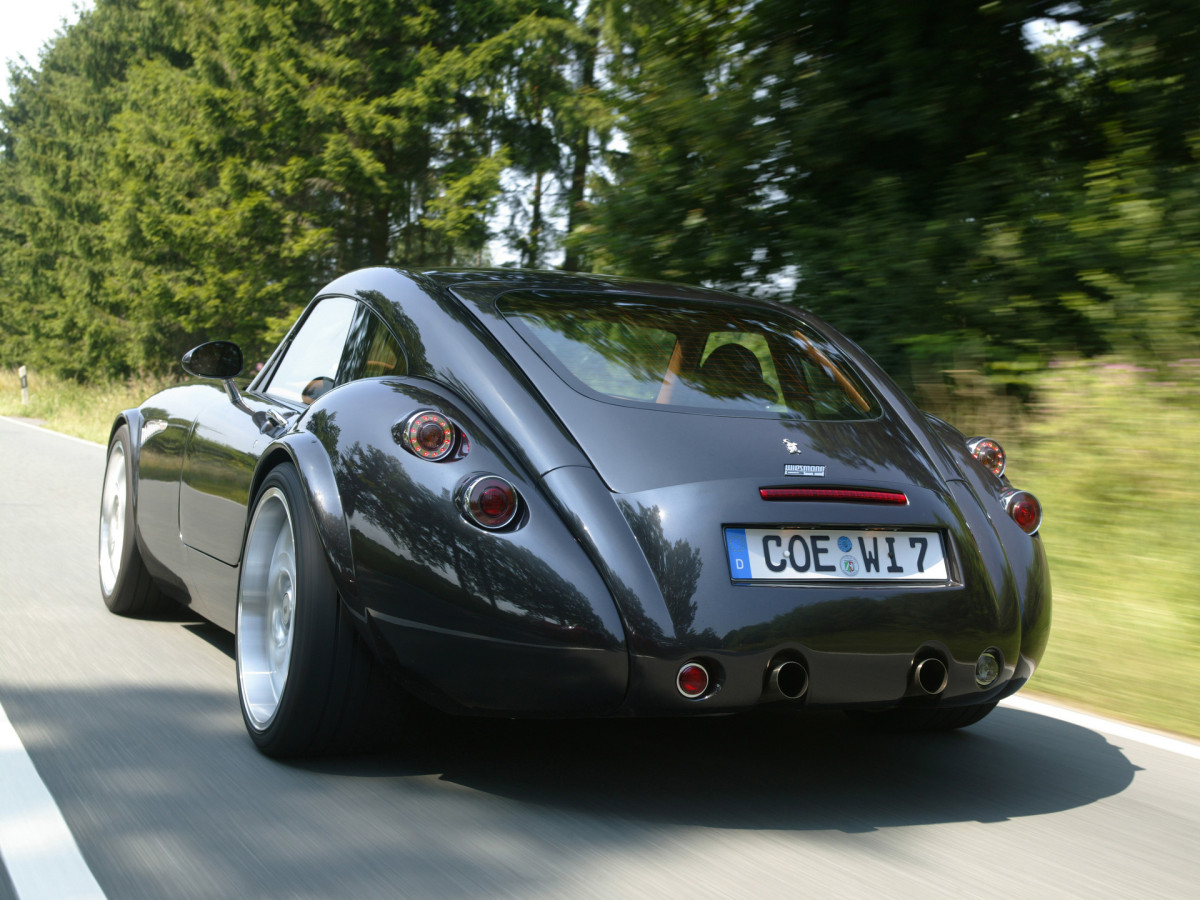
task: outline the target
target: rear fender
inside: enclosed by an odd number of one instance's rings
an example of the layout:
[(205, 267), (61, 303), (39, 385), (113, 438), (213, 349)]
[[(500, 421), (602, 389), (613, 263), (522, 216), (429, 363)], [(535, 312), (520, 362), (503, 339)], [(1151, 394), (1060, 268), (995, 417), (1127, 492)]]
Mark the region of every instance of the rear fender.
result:
[(947, 479), (947, 484), (958, 497), (960, 509), (977, 516), (970, 526), (981, 542), (995, 540), (1003, 559), (1004, 569), (1010, 576), (1009, 592), (1019, 605), (1021, 621), (1021, 669), (1014, 680), (1027, 679), (1042, 656), (1048, 640), (1051, 615), (1051, 589), (1048, 565), (1040, 534), (1028, 535), (1002, 510), (1001, 495), (1012, 486), (1006, 475), (998, 478), (987, 471), (973, 459), (967, 447), (967, 439), (954, 427), (935, 417), (927, 415), (925, 420), (939, 437), (954, 460), (959, 473), (956, 479)]
[[(611, 712), (621, 704), (627, 686), (629, 664), (624, 626), (608, 587), (586, 551), (564, 525), (545, 487), (510, 446), (513, 439), (468, 399), (431, 380), (408, 376), (355, 380), (320, 397), (272, 447), (264, 468), (286, 455), (303, 471), (313, 509), (347, 606), (409, 689), (449, 708), (510, 713), (574, 714)], [(462, 486), (481, 473), (508, 479), (521, 497), (519, 514), (511, 526), (489, 531), (472, 524), (461, 508)], [(408, 451), (398, 437), (410, 415), (423, 409), (436, 410), (467, 436), (470, 446), (441, 461), (425, 460)]]
[(128, 428), (132, 452), (127, 464), (132, 496), (132, 502), (135, 537), (141, 550), (142, 539), (137, 523), (139, 472), (140, 454), (138, 450), (142, 442), (142, 434), (143, 416), (140, 409), (134, 408), (121, 411), (115, 418), (110, 430), (105, 452), (122, 424)]
[(262, 482), (272, 469), (282, 462), (290, 461), (298, 469), (335, 582), (343, 597), (354, 596), (357, 589), (350, 539), (345, 515), (334, 473), (334, 460), (317, 435), (310, 431), (295, 431), (285, 435), (270, 445), (261, 460), (253, 481), (251, 496), (256, 496)]
[(108, 440), (109, 444), (117, 431), (122, 425), (128, 425), (132, 442), (135, 447), (140, 445), (140, 434), (143, 418), (140, 409), (134, 408), (121, 411), (117, 414), (111, 427)]

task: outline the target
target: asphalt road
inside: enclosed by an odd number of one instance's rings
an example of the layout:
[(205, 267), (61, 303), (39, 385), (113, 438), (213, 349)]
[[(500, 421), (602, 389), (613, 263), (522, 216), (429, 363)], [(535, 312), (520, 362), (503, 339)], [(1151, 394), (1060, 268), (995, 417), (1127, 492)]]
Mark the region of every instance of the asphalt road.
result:
[[(0, 419), (0, 702), (103, 893), (109, 898), (546, 897), (1000, 897), (1193, 897), (1200, 882), (1200, 760), (1019, 709), (1002, 708), (971, 730), (942, 736), (878, 737), (856, 732), (837, 715), (672, 722), (531, 723), (427, 718), (370, 756), (298, 765), (282, 765), (259, 756), (245, 736), (237, 707), (231, 638), (199, 620), (135, 621), (111, 616), (100, 601), (95, 571), (97, 511), (104, 449)], [(5, 869), (0, 872), (0, 898), (33, 898)], [(0, 784), (0, 823), (13, 824), (14, 784)]]

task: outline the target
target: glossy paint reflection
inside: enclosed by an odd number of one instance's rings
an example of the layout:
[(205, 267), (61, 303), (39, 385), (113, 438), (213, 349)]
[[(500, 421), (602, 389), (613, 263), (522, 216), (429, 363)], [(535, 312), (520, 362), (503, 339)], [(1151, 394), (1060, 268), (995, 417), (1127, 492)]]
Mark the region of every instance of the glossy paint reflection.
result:
[[(141, 451), (138, 529), (152, 572), (216, 621), (228, 623), (248, 503), (269, 467), (289, 459), (300, 472), (337, 587), (362, 636), (410, 689), (449, 708), (501, 714), (699, 713), (745, 709), (764, 701), (764, 677), (779, 654), (806, 661), (812, 684), (804, 702), (881, 705), (905, 697), (913, 654), (932, 647), (948, 661), (953, 702), (978, 702), (972, 664), (985, 647), (1001, 649), (1007, 678), (1030, 671), (1046, 640), (1050, 590), (1041, 545), (995, 511), (996, 478), (961, 460), (960, 436), (919, 414), (858, 349), (813, 317), (745, 299), (721, 314), (727, 296), (699, 289), (540, 273), (373, 270), (346, 275), (318, 296), (357, 302), (333, 384), (309, 402), (277, 402), (261, 391), (285, 354), (277, 351), (237, 407), (214, 384), (175, 389), (153, 398), (133, 419), (150, 423)], [(726, 527), (939, 533), (948, 551), (945, 583), (824, 582), (801, 585), (732, 582), (724, 537)], [(644, 314), (651, 295), (666, 309), (704, 311), (705, 323), (685, 341), (676, 330), (654, 347), (616, 339), (636, 323), (619, 315), (584, 335), (555, 331), (635, 374), (630, 397), (581, 392), (500, 313), (504, 293), (517, 287), (547, 303), (574, 289), (599, 306)], [(802, 322), (827, 359), (871, 401), (821, 407), (794, 365), (778, 364), (779, 318)], [(469, 437), (472, 452), (435, 461), (419, 458), (397, 442), (393, 430), (419, 409), (433, 409)], [(457, 495), (472, 477), (503, 476), (520, 492), (519, 519), (494, 532), (464, 519)], [(762, 500), (760, 487), (804, 484), (903, 491), (906, 505)], [(674, 683), (681, 661), (702, 657), (721, 689), (697, 701), (681, 696)], [(665, 365), (679, 388), (709, 398), (692, 407), (663, 398)]]
[[(471, 613), (485, 612), (540, 634), (586, 646), (612, 646), (613, 639), (584, 595), (532, 549), (501, 536), (478, 533), (462, 520), (450, 491), (437, 492), (415, 482), (393, 453), (355, 443), (340, 456), (337, 472), (347, 516), (362, 523), (355, 530), (357, 557), (364, 566), (371, 560), (377, 572), (399, 569), (418, 560), (422, 565), (420, 582), (415, 585), (432, 594), (442, 595)], [(429, 618), (423, 612), (409, 609), (404, 612), (420, 619)]]
[[(399, 667), (416, 685), (435, 682), (443, 693), (447, 692), (445, 644), (462, 642), (474, 661), (468, 671), (483, 672), (492, 664), (504, 668), (493, 676), (449, 689), (448, 703), (469, 706), (483, 701), (474, 691), (484, 684), (492, 703), (518, 709), (561, 690), (549, 683), (541, 694), (530, 693), (526, 683), (599, 666), (603, 673), (578, 689), (576, 701), (591, 709), (613, 708), (623, 696), (626, 664), (622, 626), (604, 583), (540, 496), (538, 485), (516, 475), (512, 464), (481, 424), (465, 414), (457, 400), (399, 380), (362, 382), (341, 389), (337, 412), (316, 408), (304, 424), (330, 456), (352, 542), (357, 584), (352, 603), (379, 631)], [(465, 521), (455, 500), (456, 491), (471, 473), (481, 471), (502, 472), (518, 486), (525, 509), (516, 528), (487, 532)], [(437, 408), (470, 436), (473, 450), (467, 459), (434, 462), (418, 458), (396, 444), (389, 425), (419, 408)], [(433, 632), (445, 638), (441, 651), (428, 640)]]
[(666, 538), (663, 525), (664, 511), (658, 506), (649, 507), (622, 499), (616, 503), (628, 522), (657, 581), (673, 624), (675, 638), (682, 641), (692, 641), (695, 637), (693, 629), (698, 605), (694, 599), (704, 566), (699, 549), (683, 538), (671, 542)]

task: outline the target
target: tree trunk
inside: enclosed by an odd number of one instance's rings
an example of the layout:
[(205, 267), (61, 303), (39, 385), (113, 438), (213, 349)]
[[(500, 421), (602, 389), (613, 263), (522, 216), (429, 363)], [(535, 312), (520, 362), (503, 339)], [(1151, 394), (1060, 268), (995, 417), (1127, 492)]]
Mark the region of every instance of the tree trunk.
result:
[[(566, 248), (562, 268), (568, 271), (580, 271), (583, 267), (582, 255), (571, 241), (571, 235), (584, 221), (587, 212), (585, 193), (587, 175), (590, 168), (590, 143), (591, 129), (584, 124), (575, 135), (572, 171), (567, 197), (568, 218), (567, 223)], [(589, 41), (583, 52), (581, 63), (579, 94), (587, 96), (595, 89), (595, 64), (599, 36), (598, 29), (593, 25), (587, 29)]]

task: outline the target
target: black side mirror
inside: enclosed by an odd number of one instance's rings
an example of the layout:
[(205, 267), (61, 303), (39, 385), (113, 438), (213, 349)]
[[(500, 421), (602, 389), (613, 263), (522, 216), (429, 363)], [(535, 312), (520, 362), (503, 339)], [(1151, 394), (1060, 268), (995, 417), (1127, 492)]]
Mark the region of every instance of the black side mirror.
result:
[(220, 379), (231, 379), (243, 370), (243, 355), (238, 345), (230, 341), (217, 340), (202, 344), (188, 351), (182, 358), (182, 366), (187, 373), (198, 377)]
[(198, 377), (220, 379), (227, 395), (233, 404), (247, 413), (252, 413), (244, 402), (233, 378), (241, 372), (243, 367), (243, 355), (238, 345), (230, 341), (218, 341), (203, 343), (189, 351), (182, 357), (182, 366), (187, 373)]

